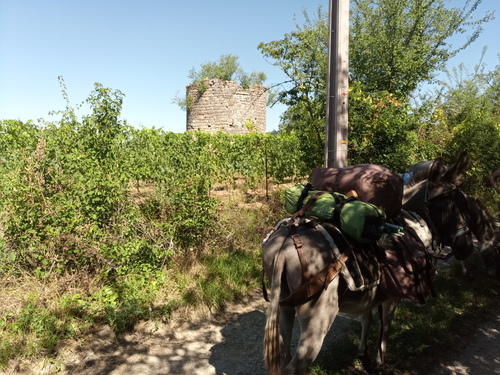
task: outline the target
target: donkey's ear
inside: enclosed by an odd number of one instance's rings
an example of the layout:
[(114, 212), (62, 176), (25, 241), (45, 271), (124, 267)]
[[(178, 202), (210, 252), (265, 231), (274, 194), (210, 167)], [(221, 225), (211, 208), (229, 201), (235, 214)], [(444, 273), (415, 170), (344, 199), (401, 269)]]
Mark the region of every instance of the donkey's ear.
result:
[(469, 159), (467, 152), (462, 151), (459, 156), (457, 160), (448, 170), (445, 174), (443, 178), (456, 185), (460, 185), (462, 177), (463, 177), (468, 167)]
[(443, 165), (443, 161), (442, 157), (439, 157), (435, 159), (430, 168), (428, 176), (428, 180), (432, 185), (432, 183), (436, 183), (441, 178), (444, 173), (446, 169)]

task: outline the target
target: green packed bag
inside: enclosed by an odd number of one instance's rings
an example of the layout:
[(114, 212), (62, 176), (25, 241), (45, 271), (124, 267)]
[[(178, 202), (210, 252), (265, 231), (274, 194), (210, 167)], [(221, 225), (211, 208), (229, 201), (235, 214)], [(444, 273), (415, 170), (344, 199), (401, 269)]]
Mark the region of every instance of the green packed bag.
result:
[(358, 242), (365, 243), (373, 242), (379, 240), (384, 232), (385, 221), (386, 217), (384, 212), (378, 207), (370, 203), (364, 202), (356, 198), (348, 198), (342, 203), (337, 205), (334, 211), (333, 221), (336, 226), (340, 225), (340, 229), (351, 238)]
[[(305, 216), (314, 216), (321, 220), (330, 221), (334, 223), (342, 232), (355, 241), (362, 243), (367, 243), (377, 241), (381, 237), (384, 232), (385, 221), (386, 217), (384, 212), (378, 207), (370, 203), (367, 203), (353, 197), (348, 197), (339, 193), (330, 193), (328, 192), (318, 196), (313, 205), (306, 210)], [(285, 191), (285, 208), (288, 214), (294, 214), (299, 211), (306, 202), (312, 197), (321, 191), (315, 190), (309, 185), (297, 185)]]
[[(294, 214), (299, 211), (309, 198), (320, 192), (320, 191), (310, 189), (310, 186), (300, 185), (296, 185), (290, 188), (285, 191), (285, 210), (290, 214)], [(308, 216), (314, 216), (322, 220), (328, 220), (333, 218), (333, 212), (336, 204), (335, 197), (331, 194), (327, 193), (319, 196), (313, 206), (308, 209), (305, 214)]]

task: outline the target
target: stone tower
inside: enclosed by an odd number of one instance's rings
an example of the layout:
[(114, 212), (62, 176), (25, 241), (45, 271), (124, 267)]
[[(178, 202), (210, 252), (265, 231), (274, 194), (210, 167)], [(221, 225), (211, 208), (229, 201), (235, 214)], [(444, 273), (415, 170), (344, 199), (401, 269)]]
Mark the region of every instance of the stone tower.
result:
[(205, 79), (200, 82), (188, 85), (186, 89), (187, 109), (187, 121), (186, 130), (190, 131), (199, 130), (211, 133), (222, 131), (232, 134), (246, 134), (252, 131), (266, 132), (266, 87), (261, 85), (252, 86), (247, 89), (240, 86), (237, 82), (218, 79)]

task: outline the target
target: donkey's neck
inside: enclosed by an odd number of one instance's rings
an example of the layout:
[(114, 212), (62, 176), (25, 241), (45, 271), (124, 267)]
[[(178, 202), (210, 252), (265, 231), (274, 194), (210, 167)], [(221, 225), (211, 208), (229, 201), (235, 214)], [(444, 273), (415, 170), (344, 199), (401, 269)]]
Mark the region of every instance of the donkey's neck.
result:
[(427, 180), (423, 180), (413, 185), (405, 185), (404, 190), (402, 202), (403, 208), (406, 210), (415, 212), (421, 216), (424, 211), (426, 190), (427, 184)]

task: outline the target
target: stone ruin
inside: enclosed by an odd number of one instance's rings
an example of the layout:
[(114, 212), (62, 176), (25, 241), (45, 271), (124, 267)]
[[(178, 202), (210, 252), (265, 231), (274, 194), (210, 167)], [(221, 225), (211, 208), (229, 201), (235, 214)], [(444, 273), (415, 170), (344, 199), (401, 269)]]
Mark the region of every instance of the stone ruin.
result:
[(233, 134), (247, 134), (251, 132), (266, 132), (266, 95), (267, 87), (260, 85), (255, 85), (245, 89), (236, 82), (219, 79), (206, 79), (186, 86), (187, 120), (186, 131), (201, 131), (213, 133), (221, 131)]

